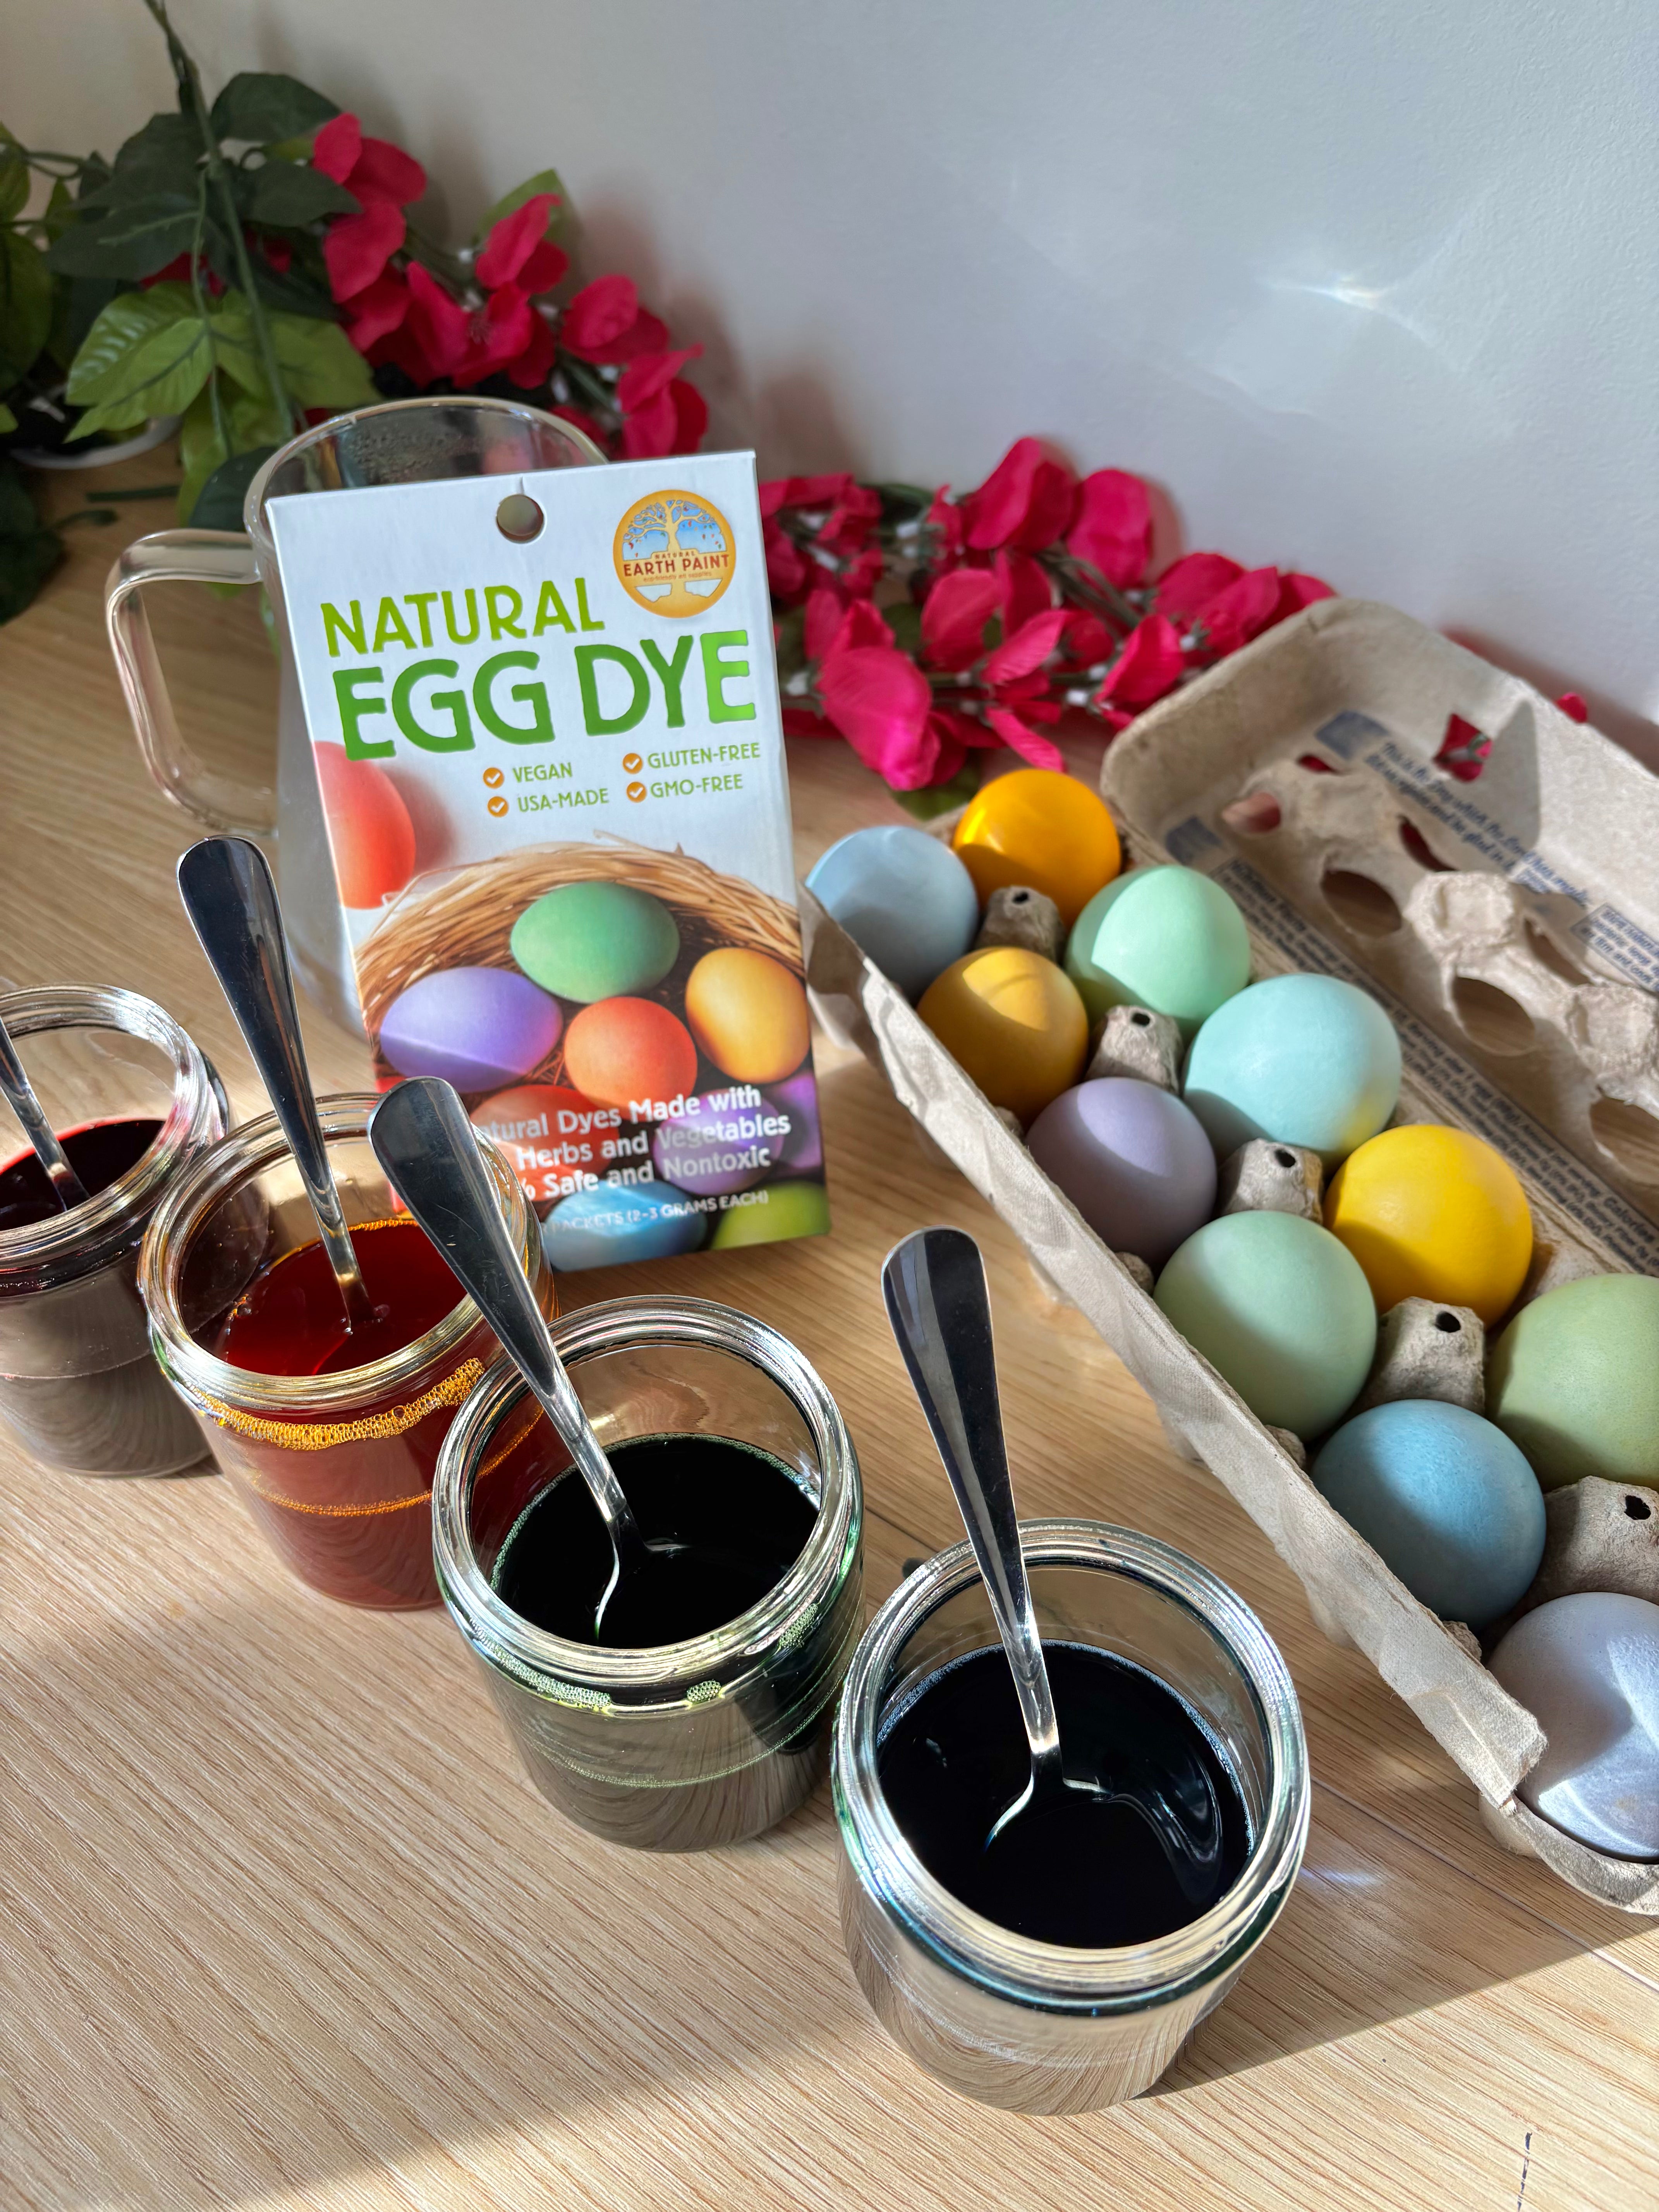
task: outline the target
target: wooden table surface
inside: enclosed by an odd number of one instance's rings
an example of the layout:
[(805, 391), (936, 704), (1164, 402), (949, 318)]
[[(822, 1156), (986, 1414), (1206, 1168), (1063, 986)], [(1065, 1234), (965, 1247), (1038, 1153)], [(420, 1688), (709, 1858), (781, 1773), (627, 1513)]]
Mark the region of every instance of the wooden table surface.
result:
[[(93, 1483), (47, 1475), (0, 1446), (0, 2207), (416, 2207), (477, 2212), (542, 2207), (1130, 2208), (1401, 2206), (1553, 2212), (1659, 2205), (1659, 1929), (1601, 1909), (1485, 1838), (1468, 1786), (1361, 1656), (1321, 1638), (1292, 1576), (1220, 1487), (1166, 1448), (1151, 1405), (1077, 1313), (1045, 1300), (1010, 1235), (923, 1140), (874, 1072), (818, 1040), (835, 1231), (828, 1239), (574, 1279), (577, 1300), (659, 1286), (750, 1307), (799, 1341), (843, 1406), (865, 1471), (868, 1590), (884, 1597), (904, 1560), (959, 1534), (953, 1506), (880, 1313), (878, 1261), (902, 1232), (945, 1220), (980, 1237), (991, 1267), (1004, 1394), (1022, 1510), (1131, 1523), (1188, 1549), (1237, 1586), (1285, 1650), (1304, 1704), (1314, 1772), (1312, 1835), (1301, 1881), (1273, 1937), (1158, 2089), (1132, 2106), (1085, 2118), (1027, 2119), (963, 2102), (912, 2067), (868, 2015), (843, 1960), (833, 1904), (836, 1841), (826, 1789), (772, 1836), (738, 1850), (677, 1860), (613, 1851), (562, 1824), (523, 1779), (471, 1662), (444, 1612), (377, 1616), (330, 1604), (288, 1578), (222, 1480)], [(258, 1106), (240, 1044), (176, 902), (171, 866), (193, 830), (146, 781), (101, 633), (100, 586), (117, 543), (171, 518), (155, 503), (70, 530), (74, 552), (31, 611), (0, 633), (0, 979), (121, 983), (168, 1006), (218, 1061), (239, 1110)], [(179, 587), (158, 625), (187, 735), (221, 764), (252, 763), (269, 748), (274, 670), (251, 607)], [(803, 741), (792, 752), (798, 860), (892, 805), (843, 747)], [(361, 1087), (363, 1045), (318, 1016), (308, 1029), (319, 1088)], [(88, 503), (83, 478), (53, 487), (60, 514)], [(165, 476), (155, 455), (116, 481)]]

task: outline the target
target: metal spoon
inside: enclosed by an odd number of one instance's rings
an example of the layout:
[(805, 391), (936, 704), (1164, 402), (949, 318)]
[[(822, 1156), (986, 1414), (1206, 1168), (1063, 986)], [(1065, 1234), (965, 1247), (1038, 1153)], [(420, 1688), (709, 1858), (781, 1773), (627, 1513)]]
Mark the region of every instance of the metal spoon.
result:
[(374, 1110), (368, 1123), (369, 1139), (381, 1168), (419, 1225), (441, 1253), (542, 1407), (586, 1483), (611, 1540), (613, 1571), (596, 1606), (594, 1628), (597, 1641), (609, 1604), (625, 1575), (635, 1598), (634, 1578), (656, 1571), (658, 1562), (684, 1548), (665, 1540), (647, 1543), (558, 1355), (501, 1213), (495, 1186), (482, 1158), (464, 1104), (450, 1084), (433, 1079), (410, 1079), (390, 1092)]
[[(963, 1516), (1014, 1680), (1030, 1756), (1030, 1779), (994, 1821), (985, 1840), (989, 1851), (1017, 1821), (1062, 1807), (1068, 1793), (1137, 1812), (1152, 1829), (1183, 1892), (1206, 1898), (1212, 1882), (1208, 1842), (1195, 1845), (1188, 1826), (1158, 1789), (1115, 1790), (1098, 1776), (1066, 1771), (1052, 1690), (1026, 1577), (1000, 1409), (988, 1297), (982, 1260), (975, 1241), (962, 1231), (938, 1227), (915, 1233), (893, 1249), (883, 1266), (883, 1288), (889, 1319)], [(1218, 1836), (1218, 1808), (1214, 1820), (1198, 1827)]]
[(343, 1303), (348, 1335), (370, 1328), (378, 1316), (365, 1285), (334, 1182), (307, 1064), (279, 904), (268, 863), (258, 847), (242, 838), (216, 836), (196, 843), (183, 854), (176, 870), (182, 902), (231, 1009), (295, 1161)]
[(4, 1024), (0, 1021), (0, 1090), (15, 1115), (49, 1180), (51, 1189), (60, 1207), (65, 1211), (87, 1202), (90, 1195), (68, 1159), (47, 1116), (41, 1107)]

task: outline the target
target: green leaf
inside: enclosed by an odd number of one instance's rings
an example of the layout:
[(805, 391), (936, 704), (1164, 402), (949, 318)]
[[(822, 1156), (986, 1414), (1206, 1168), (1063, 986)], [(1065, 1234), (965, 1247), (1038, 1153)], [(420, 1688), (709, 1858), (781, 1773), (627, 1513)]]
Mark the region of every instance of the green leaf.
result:
[(64, 179), (54, 180), (41, 220), (48, 242), (54, 240), (76, 221), (76, 205)]
[(310, 135), (341, 111), (333, 101), (291, 76), (270, 72), (242, 72), (228, 82), (213, 105), (209, 120), (216, 137), (264, 146)]
[(898, 649), (915, 659), (920, 659), (922, 644), (921, 609), (912, 600), (903, 599), (878, 610), (892, 634)]
[(191, 247), (198, 216), (194, 189), (187, 194), (163, 191), (128, 201), (97, 219), (78, 221), (53, 242), (46, 256), (51, 270), (69, 276), (102, 276), (137, 280), (152, 275)]
[(915, 790), (893, 790), (891, 794), (897, 803), (915, 817), (925, 822), (965, 803), (979, 789), (981, 773), (979, 760), (972, 757), (957, 775), (946, 782)]
[(9, 459), (0, 455), (0, 624), (12, 619), (27, 606), (62, 555), (61, 539), (41, 524), (20, 471)]
[(45, 258), (29, 240), (16, 231), (0, 231), (0, 391), (7, 389), (27, 374), (46, 343), (50, 332), (52, 312), (52, 286)]
[(357, 212), (361, 204), (349, 191), (319, 169), (284, 161), (269, 160), (250, 173), (252, 186), (246, 210), (251, 221), (275, 227), (302, 227), (331, 214)]
[[(338, 324), (279, 312), (266, 317), (289, 398), (302, 408), (345, 409), (374, 403), (376, 395), (368, 368)], [(246, 299), (239, 291), (227, 294), (212, 323), (219, 363), (243, 390), (264, 400), (270, 397)]]
[(7, 435), (16, 430), (18, 426), (15, 416), (3, 402), (0, 402), (0, 435)]
[(208, 326), (197, 314), (187, 287), (167, 283), (143, 293), (121, 295), (101, 313), (72, 368), (68, 386), (69, 399), (88, 409), (70, 434), (71, 442), (98, 431), (136, 428), (150, 416), (184, 412), (201, 390), (212, 366), (212, 343)]
[(156, 114), (122, 145), (106, 177), (83, 191), (79, 204), (85, 207), (117, 207), (158, 194), (178, 194), (193, 199), (204, 151), (198, 129), (189, 118), (174, 111)]
[(274, 444), (237, 453), (216, 470), (208, 480), (192, 509), (191, 520), (194, 527), (239, 532), (243, 526), (243, 505), (249, 485), (264, 463), (278, 447)]
[(29, 179), (27, 166), (15, 143), (9, 138), (0, 144), (0, 222), (9, 222), (22, 210), (28, 197)]
[(569, 198), (556, 170), (549, 169), (535, 173), (493, 204), (482, 218), (475, 235), (475, 243), (482, 243), (495, 223), (539, 194), (551, 192), (556, 196), (556, 204), (550, 211), (545, 237), (557, 238), (570, 216)]
[(798, 607), (785, 613), (775, 623), (775, 654), (779, 683), (781, 687), (805, 666), (804, 634), (805, 610)]
[[(230, 457), (218, 434), (210, 389), (205, 386), (185, 414), (180, 434), (180, 455), (184, 473), (178, 496), (178, 520), (182, 525), (193, 520), (195, 507), (207, 483)], [(257, 447), (266, 453), (286, 441), (289, 427), (268, 407), (248, 394), (233, 390), (226, 394), (222, 386), (222, 410), (234, 453)]]

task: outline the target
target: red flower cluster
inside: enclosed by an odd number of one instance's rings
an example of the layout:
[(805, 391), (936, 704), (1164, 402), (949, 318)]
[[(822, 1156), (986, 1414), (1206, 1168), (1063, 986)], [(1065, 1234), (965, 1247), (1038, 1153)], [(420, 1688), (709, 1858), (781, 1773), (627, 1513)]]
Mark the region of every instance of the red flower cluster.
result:
[(357, 117), (342, 112), (320, 128), (313, 142), (313, 161), (357, 198), (360, 210), (331, 218), (321, 248), (332, 296), (343, 311), (349, 336), (372, 365), (394, 364), (422, 392), (439, 383), (467, 391), (500, 376), (524, 392), (543, 393), (552, 411), (579, 425), (603, 447), (626, 459), (694, 452), (707, 428), (707, 404), (680, 372), (702, 348), (671, 349), (666, 326), (641, 305), (632, 280), (620, 275), (600, 276), (560, 307), (546, 297), (568, 273), (568, 256), (547, 235), (559, 203), (554, 192), (534, 194), (494, 224), (459, 287), (429, 265), (446, 258), (412, 240), (405, 209), (425, 192), (427, 178), (419, 162), (389, 142), (363, 136)]
[(1183, 680), (1330, 592), (1318, 578), (1267, 567), (1249, 570), (1220, 553), (1189, 553), (1152, 579), (1152, 511), (1146, 483), (1126, 471), (1103, 469), (1082, 480), (1034, 438), (1021, 438), (979, 489), (963, 496), (860, 484), (846, 474), (782, 479), (761, 487), (769, 570), (786, 674), (786, 726), (797, 734), (841, 735), (898, 791), (952, 781), (976, 750), (1007, 744), (1033, 764), (1057, 769), (1063, 760), (1048, 730), (1071, 708), (1092, 714), (1113, 734)]

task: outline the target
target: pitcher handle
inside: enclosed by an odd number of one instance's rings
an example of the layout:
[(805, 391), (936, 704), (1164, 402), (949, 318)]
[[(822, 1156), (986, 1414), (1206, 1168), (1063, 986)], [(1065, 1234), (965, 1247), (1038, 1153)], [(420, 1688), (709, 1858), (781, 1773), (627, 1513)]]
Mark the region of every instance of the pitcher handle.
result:
[(143, 588), (149, 584), (181, 580), (242, 586), (258, 584), (252, 542), (245, 533), (184, 528), (155, 532), (132, 544), (118, 556), (106, 583), (106, 623), (116, 666), (144, 762), (155, 782), (167, 798), (212, 830), (267, 837), (276, 830), (276, 793), (272, 786), (244, 784), (209, 770), (197, 759), (180, 735), (143, 599)]

